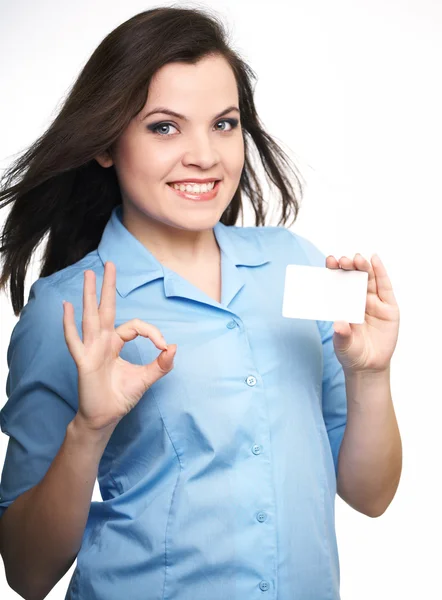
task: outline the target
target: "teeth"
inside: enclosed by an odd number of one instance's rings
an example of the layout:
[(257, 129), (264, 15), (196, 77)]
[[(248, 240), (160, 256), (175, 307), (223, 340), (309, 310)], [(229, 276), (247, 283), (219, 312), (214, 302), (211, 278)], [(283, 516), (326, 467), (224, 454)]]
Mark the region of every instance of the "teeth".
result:
[(172, 184), (172, 187), (177, 190), (183, 192), (185, 191), (189, 193), (198, 194), (208, 192), (214, 188), (215, 182), (210, 182), (203, 184)]

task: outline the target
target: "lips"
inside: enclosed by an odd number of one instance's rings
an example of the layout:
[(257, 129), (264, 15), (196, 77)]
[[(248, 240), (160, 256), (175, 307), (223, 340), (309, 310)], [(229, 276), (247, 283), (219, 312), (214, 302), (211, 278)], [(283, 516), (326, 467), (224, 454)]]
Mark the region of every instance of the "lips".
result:
[(215, 178), (204, 178), (206, 179), (185, 180), (178, 180), (170, 182), (167, 183), (170, 185), (177, 184), (181, 184), (185, 185), (190, 184), (190, 185), (195, 184), (199, 184), (215, 182), (221, 181), (219, 179)]
[[(168, 185), (173, 192), (178, 195), (189, 200), (198, 201), (212, 200), (217, 194), (220, 186), (220, 180), (215, 180), (216, 182), (212, 190), (205, 192), (194, 193), (175, 189), (172, 184), (169, 183)], [(214, 181), (213, 179), (207, 181)], [(173, 183), (179, 183), (178, 181)], [(184, 185), (184, 182), (181, 183)], [(196, 182), (195, 180), (192, 181)]]

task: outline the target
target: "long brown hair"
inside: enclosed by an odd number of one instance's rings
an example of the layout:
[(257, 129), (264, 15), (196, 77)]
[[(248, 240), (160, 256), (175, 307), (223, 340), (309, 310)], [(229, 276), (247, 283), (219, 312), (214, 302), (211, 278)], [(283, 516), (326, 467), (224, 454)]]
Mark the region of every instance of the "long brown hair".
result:
[(225, 225), (235, 225), (240, 214), (243, 218), (243, 198), (247, 197), (254, 211), (256, 226), (266, 225), (267, 206), (251, 152), (256, 154), (269, 184), (278, 193), (281, 214), (279, 224), (285, 224), (291, 215), (296, 220), (303, 191), (298, 171), (284, 151), (264, 129), (256, 112), (253, 95), (254, 72), (229, 45), (223, 24), (216, 15), (197, 9), (163, 7), (141, 12), (120, 25), (105, 37), (93, 53), (73, 85), (59, 113), (43, 135), (8, 168), (0, 181), (0, 209), (12, 203), (0, 239), (0, 250), (3, 266), (0, 277), (0, 290), (5, 289), (8, 279), (14, 313), (18, 316), (23, 307), (25, 277), (32, 255), (47, 234), (40, 277), (45, 277), (78, 261), (97, 247), (113, 208), (122, 202), (121, 195), (114, 167), (102, 168), (94, 158), (109, 149), (145, 104), (149, 83), (155, 72), (167, 63), (179, 61), (193, 64), (207, 55), (222, 55), (229, 63), (234, 73), (238, 88), (240, 114), (245, 146), (245, 163), (237, 191), (220, 219)]

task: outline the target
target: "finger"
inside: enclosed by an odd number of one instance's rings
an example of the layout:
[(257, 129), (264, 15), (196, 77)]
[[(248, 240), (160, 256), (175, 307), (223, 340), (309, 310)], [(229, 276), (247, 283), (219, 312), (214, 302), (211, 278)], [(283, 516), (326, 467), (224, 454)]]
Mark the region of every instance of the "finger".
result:
[(331, 255), (326, 258), (326, 266), (327, 268), (336, 269), (340, 268), (337, 259), (332, 255)]
[(377, 286), (376, 279), (374, 271), (370, 262), (366, 259), (358, 252), (355, 256), (354, 262), (357, 269), (359, 270), (368, 272), (367, 293), (377, 294)]
[(143, 376), (143, 380), (147, 389), (153, 385), (156, 381), (171, 371), (174, 365), (173, 363), (177, 348), (177, 344), (171, 344), (168, 349), (163, 351), (152, 363), (142, 366)]
[(125, 342), (131, 341), (139, 335), (150, 339), (159, 349), (167, 349), (167, 343), (159, 329), (155, 326), (149, 323), (147, 323), (139, 319), (133, 319), (115, 328), (115, 331), (121, 338)]
[(84, 273), (83, 300), (83, 317), (82, 321), (83, 343), (85, 344), (89, 344), (98, 337), (101, 328), (96, 295), (96, 277), (94, 271), (90, 270), (86, 270)]
[(342, 269), (347, 270), (355, 270), (355, 268), (354, 261), (349, 258), (345, 256), (344, 256), (339, 259), (339, 264)]
[(375, 275), (370, 262), (359, 253), (354, 256), (354, 260), (344, 256), (337, 261), (332, 257), (328, 257), (327, 260), (330, 264), (331, 268), (338, 268), (334, 265), (337, 265), (344, 270), (359, 270), (368, 272), (367, 293), (377, 294), (377, 288)]
[(63, 300), (63, 326), (66, 343), (71, 354), (77, 364), (80, 362), (84, 352), (84, 347), (77, 330), (74, 315), (74, 306), (70, 303)]
[(157, 358), (156, 361), (159, 367), (164, 374), (170, 371), (173, 366), (173, 362), (176, 354), (177, 348), (177, 344), (169, 344), (167, 349), (162, 351)]
[(380, 299), (385, 302), (392, 305), (396, 305), (397, 304), (395, 296), (393, 290), (392, 285), (386, 270), (381, 260), (377, 254), (374, 254), (371, 258), (372, 265), (373, 265), (377, 288), (377, 292)]
[(116, 310), (116, 268), (113, 262), (107, 261), (104, 267), (104, 274), (101, 293), (100, 303), (98, 310), (102, 329), (109, 331), (114, 331), (115, 316)]
[(326, 266), (332, 269), (336, 269), (340, 268), (344, 270), (355, 270), (359, 267), (356, 266), (354, 261), (344, 256), (339, 259), (339, 262), (332, 254), (326, 258)]

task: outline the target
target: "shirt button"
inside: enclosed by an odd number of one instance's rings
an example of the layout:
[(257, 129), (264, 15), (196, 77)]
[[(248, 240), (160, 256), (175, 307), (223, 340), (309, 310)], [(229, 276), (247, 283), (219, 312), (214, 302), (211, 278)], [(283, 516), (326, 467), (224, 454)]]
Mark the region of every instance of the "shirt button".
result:
[(267, 591), (269, 588), (269, 583), (266, 581), (261, 581), (259, 585), (260, 589), (263, 591)]
[(256, 379), (254, 376), (248, 376), (246, 380), (247, 385), (251, 386), (251, 387), (256, 385), (257, 380)]
[(252, 448), (252, 452), (256, 455), (258, 455), (260, 454), (262, 450), (262, 446), (258, 445), (254, 445)]
[(257, 520), (262, 523), (263, 522), (267, 519), (267, 515), (266, 513), (261, 511), (262, 512), (258, 512), (256, 516)]
[(237, 323), (233, 320), (232, 320), (227, 323), (227, 328), (232, 329), (236, 327), (237, 325)]

